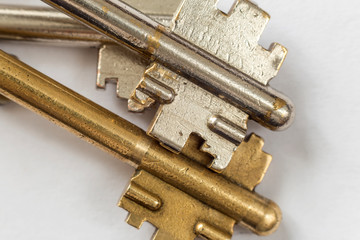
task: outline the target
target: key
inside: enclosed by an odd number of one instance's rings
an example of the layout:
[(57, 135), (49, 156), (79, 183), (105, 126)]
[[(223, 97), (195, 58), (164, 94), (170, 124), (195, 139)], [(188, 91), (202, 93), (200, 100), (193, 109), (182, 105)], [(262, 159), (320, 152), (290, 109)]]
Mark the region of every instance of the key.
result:
[(272, 130), (284, 129), (291, 124), (294, 116), (293, 106), (290, 100), (270, 87), (268, 83), (277, 73), (288, 51), (279, 44), (273, 44), (268, 51), (256, 43), (270, 17), (265, 12), (249, 1), (238, 1), (229, 15), (225, 15), (217, 9), (215, 0), (205, 1), (206, 0), (183, 1), (174, 16), (171, 27), (166, 27), (120, 1), (102, 0), (89, 1), (81, 0), (46, 0), (44, 1), (106, 35), (119, 44), (125, 44), (149, 59), (150, 63), (132, 92), (129, 101), (129, 110), (141, 111), (157, 102), (161, 105), (147, 133), (158, 140), (168, 149), (178, 153), (184, 152), (184, 148), (192, 135), (196, 135), (205, 141), (199, 148), (214, 159), (208, 164), (211, 169), (218, 172), (224, 171), (235, 154), (239, 144), (245, 139), (247, 128), (247, 120), (251, 119)]
[[(200, 154), (194, 155), (192, 160), (181, 154), (175, 154), (162, 147), (152, 138), (139, 128), (82, 96), (67, 88), (4, 52), (0, 51), (0, 94), (36, 112), (62, 126), (84, 139), (137, 168), (129, 186), (118, 204), (130, 212), (127, 222), (136, 227), (140, 227), (143, 221), (148, 221), (158, 228), (153, 239), (181, 240), (194, 239), (197, 235), (207, 239), (230, 239), (233, 232), (233, 224), (238, 223), (261, 235), (269, 234), (277, 228), (281, 219), (281, 214), (277, 205), (271, 201), (260, 196), (253, 191), (253, 187), (239, 186), (233, 179), (231, 174), (226, 175), (225, 171), (232, 171), (236, 174), (251, 174), (253, 178), (257, 175), (260, 182), (264, 171), (258, 171), (260, 166), (266, 165), (271, 160), (271, 156), (261, 151), (263, 142), (260, 138), (254, 135), (242, 143), (239, 148), (239, 164), (233, 165), (233, 161), (223, 173), (219, 174), (208, 169), (204, 164), (208, 160), (207, 155)], [(190, 145), (188, 151), (193, 152)]]

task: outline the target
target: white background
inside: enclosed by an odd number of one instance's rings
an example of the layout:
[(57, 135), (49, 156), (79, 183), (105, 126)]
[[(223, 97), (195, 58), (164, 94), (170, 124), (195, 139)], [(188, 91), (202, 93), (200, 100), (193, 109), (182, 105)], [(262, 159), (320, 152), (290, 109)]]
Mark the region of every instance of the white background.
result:
[[(288, 130), (281, 132), (271, 132), (255, 124), (250, 124), (250, 131), (255, 131), (265, 138), (265, 150), (273, 155), (273, 161), (264, 181), (256, 190), (261, 194), (277, 202), (283, 210), (283, 221), (277, 232), (262, 239), (275, 240), (301, 240), (322, 239), (326, 240), (359, 239), (360, 209), (360, 176), (359, 140), (360, 92), (360, 49), (360, 2), (355, 0), (334, 1), (316, 0), (281, 0), (273, 1), (257, 0), (258, 4), (273, 17), (259, 42), (267, 48), (275, 40), (288, 48), (289, 54), (278, 76), (270, 84), (287, 95), (295, 102), (297, 115), (295, 123)], [(154, 229), (150, 224), (145, 224), (140, 231), (124, 223), (127, 212), (115, 206), (134, 170), (128, 166), (33, 113), (13, 103), (0, 108), (0, 239), (145, 239), (149, 239)], [(0, 48), (19, 57), (23, 61), (124, 117), (145, 129), (153, 113), (136, 115), (126, 112), (126, 102), (115, 98), (115, 86), (109, 85), (106, 91), (95, 89), (96, 60), (96, 50), (85, 48), (67, 48), (1, 41)], [(39, 0), (0, 0), (0, 3), (43, 5)], [(261, 239), (236, 228), (234, 239)]]

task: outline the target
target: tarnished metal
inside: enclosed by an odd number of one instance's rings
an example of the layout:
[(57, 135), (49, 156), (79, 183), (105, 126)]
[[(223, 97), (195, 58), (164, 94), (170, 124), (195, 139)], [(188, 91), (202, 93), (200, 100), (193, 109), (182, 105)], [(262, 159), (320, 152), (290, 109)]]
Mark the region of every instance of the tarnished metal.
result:
[[(223, 171), (228, 165), (238, 145), (245, 137), (247, 128), (246, 124), (248, 117), (271, 129), (283, 129), (292, 121), (293, 113), (291, 102), (268, 86), (268, 81), (276, 75), (286, 55), (286, 49), (277, 43), (269, 51), (259, 46), (257, 42), (269, 18), (267, 14), (255, 5), (247, 1), (238, 2), (228, 17), (217, 9), (215, 0), (208, 1), (200, 0), (182, 2), (174, 16), (171, 29), (167, 28), (120, 1), (102, 0), (89, 1), (79, 0), (46, 0), (44, 1), (103, 33), (117, 42), (129, 46), (155, 62), (158, 72), (153, 71), (153, 66), (147, 67), (144, 77), (140, 79), (129, 100), (129, 109), (138, 112), (150, 106), (157, 100), (161, 105), (149, 129), (148, 133), (173, 150), (181, 152), (190, 134), (196, 133), (206, 141), (202, 150), (213, 155), (213, 162), (208, 166), (217, 171)], [(233, 105), (230, 118), (225, 112), (229, 105)], [(134, 79), (138, 76), (133, 75), (130, 86), (134, 86)], [(120, 96), (128, 96), (128, 87), (125, 93)], [(149, 80), (149, 72), (154, 73)], [(179, 81), (184, 83), (179, 89)], [(219, 106), (210, 110), (213, 105)]]
[[(129, 188), (120, 204), (130, 211), (133, 215), (127, 221), (133, 225), (138, 225), (146, 219), (159, 228), (157, 239), (192, 239), (194, 235), (200, 235), (209, 239), (229, 239), (232, 233), (232, 227), (235, 222), (240, 224), (261, 235), (269, 234), (276, 229), (281, 219), (281, 214), (277, 205), (249, 190), (234, 183), (231, 177), (232, 173), (225, 175), (220, 175), (205, 168), (201, 163), (206, 162), (207, 158), (202, 154), (192, 156), (199, 164), (181, 154), (174, 154), (161, 147), (157, 142), (148, 136), (139, 128), (51, 79), (21, 62), (12, 56), (0, 51), (0, 93), (12, 100), (34, 111), (68, 129), (76, 134), (123, 160), (143, 170), (133, 178)], [(175, 207), (178, 214), (184, 213), (181, 217), (183, 222), (179, 222), (178, 215), (171, 216), (174, 212)], [(244, 164), (252, 164), (252, 154)], [(260, 148), (256, 143), (253, 152), (257, 152)], [(194, 211), (189, 211), (188, 207), (195, 207)], [(183, 223), (184, 229), (177, 227)], [(193, 216), (200, 216), (195, 221)], [(134, 204), (141, 205), (138, 209)], [(249, 185), (244, 181), (244, 186)], [(251, 147), (251, 143), (245, 149)], [(192, 145), (188, 149), (196, 147)]]

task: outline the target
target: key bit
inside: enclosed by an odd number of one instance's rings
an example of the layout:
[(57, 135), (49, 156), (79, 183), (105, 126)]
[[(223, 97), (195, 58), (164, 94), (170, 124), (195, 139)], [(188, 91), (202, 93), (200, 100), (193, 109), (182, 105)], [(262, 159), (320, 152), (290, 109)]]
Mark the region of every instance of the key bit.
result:
[[(243, 166), (257, 162), (252, 168), (247, 167), (243, 169), (258, 175), (257, 179), (241, 180), (232, 177), (235, 171), (244, 171), (238, 168), (230, 172), (231, 165), (221, 175), (209, 170), (204, 165), (209, 159), (202, 153), (191, 151), (199, 142), (195, 137), (193, 144), (187, 143), (185, 149), (192, 160), (182, 154), (174, 154), (160, 146), (157, 141), (148, 136), (144, 131), (80, 95), (67, 88), (4, 52), (0, 51), (0, 94), (28, 108), (57, 123), (90, 142), (138, 168), (138, 170), (132, 179), (129, 187), (118, 204), (129, 211), (128, 223), (139, 228), (143, 221), (151, 221), (158, 229), (153, 239), (192, 239), (196, 236), (201, 236), (207, 239), (231, 239), (233, 224), (238, 223), (258, 234), (265, 235), (274, 231), (278, 226), (281, 219), (281, 214), (277, 204), (256, 194), (252, 190), (261, 178), (269, 162), (269, 156), (261, 151), (262, 141), (255, 136), (242, 142), (238, 151), (241, 156), (237, 161)], [(241, 173), (242, 178), (246, 178), (246, 173)], [(247, 158), (242, 155), (250, 153)]]
[[(193, 1), (183, 1), (172, 22), (172, 32), (187, 40), (193, 44), (210, 53), (245, 74), (251, 77), (260, 84), (267, 85), (270, 79), (276, 75), (288, 51), (279, 44), (273, 44), (269, 51), (258, 45), (258, 41), (269, 19), (269, 15), (249, 1), (238, 2), (234, 7), (230, 15), (226, 16), (217, 9), (215, 0), (208, 1), (197, 0)], [(177, 152), (181, 152), (186, 141), (191, 133), (199, 134), (206, 142), (200, 150), (210, 153), (214, 159), (210, 166), (214, 170), (220, 171), (226, 168), (236, 148), (246, 135), (248, 114), (230, 107), (221, 98), (207, 93), (200, 88), (190, 88), (194, 84), (189, 83), (187, 90), (179, 92), (171, 83), (162, 81), (165, 77), (158, 77), (157, 80), (172, 88), (176, 95), (176, 100), (166, 104), (161, 105), (149, 129), (148, 133)], [(148, 107), (157, 99), (158, 92), (151, 93), (145, 96), (146, 100), (138, 99), (138, 91), (143, 91), (144, 79), (148, 80), (147, 76), (149, 71), (154, 71), (152, 66), (146, 70), (143, 78), (134, 92), (132, 97), (129, 101), (129, 110), (133, 109), (133, 105), (137, 106), (143, 102), (143, 107), (136, 110)], [(218, 105), (214, 102), (220, 102), (218, 109), (209, 109), (208, 105)], [(222, 112), (228, 112), (231, 108), (233, 118), (227, 116)], [(202, 98), (208, 98), (208, 104), (197, 100)], [(148, 101), (149, 97), (153, 97), (154, 101)], [(185, 78), (182, 82), (189, 82)], [(167, 75), (176, 75), (172, 73)], [(190, 109), (186, 107), (191, 105)], [(174, 79), (179, 77), (171, 77)], [(237, 121), (233, 121), (235, 117)]]
[(218, 0), (184, 0), (181, 5), (173, 20), (172, 31), (195, 45), (208, 52), (250, 77), (254, 80), (264, 85), (268, 85), (269, 81), (276, 76), (286, 56), (287, 52), (286, 48), (277, 43), (272, 44), (269, 51), (258, 44), (259, 39), (269, 20), (270, 16), (256, 5), (249, 1), (245, 0), (237, 1), (229, 14), (223, 14), (217, 7)]
[[(149, 61), (133, 51), (125, 47), (110, 44), (106, 44), (101, 46), (99, 50), (98, 66), (97, 77), (97, 86), (100, 88), (105, 88), (107, 82), (115, 81), (117, 85), (116, 89), (118, 97), (125, 99), (129, 99), (137, 85), (142, 74), (145, 70), (147, 65), (149, 65)], [(149, 106), (144, 103), (147, 108)]]
[(159, 240), (163, 239), (170, 240), (194, 239), (198, 236), (202, 236), (206, 239), (231, 239), (233, 232), (234, 220), (218, 211), (211, 208), (181, 191), (157, 178), (143, 170), (140, 170), (135, 173), (128, 188), (119, 202), (119, 206), (129, 211), (129, 215), (127, 219), (127, 223), (139, 229), (144, 221), (149, 221), (158, 229), (152, 240)]
[[(146, 70), (146, 73), (136, 89), (151, 96), (156, 95), (155, 99), (163, 103), (159, 108), (147, 132), (151, 136), (157, 139), (171, 150), (178, 152), (182, 151), (189, 138), (190, 134), (195, 133), (205, 140), (199, 150), (211, 154), (213, 159), (209, 165), (213, 169), (224, 169), (227, 167), (221, 164), (229, 162), (232, 158), (233, 152), (245, 137), (248, 115), (237, 108), (203, 89), (163, 66), (159, 64), (154, 64)], [(221, 161), (226, 158), (229, 161)]]
[(223, 175), (232, 181), (248, 189), (248, 190), (253, 191), (257, 185), (261, 182), (272, 160), (272, 156), (262, 151), (264, 143), (263, 139), (256, 135), (252, 133), (246, 140), (241, 143), (235, 152), (231, 161), (228, 167), (224, 170)]

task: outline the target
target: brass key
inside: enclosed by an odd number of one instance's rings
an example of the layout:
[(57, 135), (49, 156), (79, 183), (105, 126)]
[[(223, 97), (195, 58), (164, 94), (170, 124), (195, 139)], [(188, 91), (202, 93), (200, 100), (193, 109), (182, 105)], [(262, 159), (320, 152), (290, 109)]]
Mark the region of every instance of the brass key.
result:
[[(140, 227), (143, 221), (148, 221), (154, 224), (158, 229), (153, 239), (193, 239), (197, 236), (201, 236), (207, 239), (230, 239), (233, 232), (233, 224), (238, 223), (261, 235), (269, 234), (277, 228), (281, 219), (281, 214), (277, 204), (256, 194), (249, 187), (236, 185), (232, 178), (231, 171), (238, 173), (242, 163), (244, 167), (254, 166), (255, 173), (258, 166), (267, 165), (271, 157), (261, 151), (262, 141), (257, 136), (252, 136), (239, 147), (239, 157), (240, 165), (229, 166), (227, 172), (220, 175), (208, 169), (204, 164), (209, 160), (206, 155), (200, 154), (194, 155), (192, 160), (180, 154), (178, 155), (166, 150), (139, 128), (51, 79), (21, 62), (15, 58), (1, 51), (0, 56), (0, 94), (30, 109), (55, 122), (99, 147), (134, 166), (138, 169), (131, 181), (130, 185), (118, 204), (130, 212), (127, 222), (133, 226)], [(254, 183), (258, 183), (265, 172), (261, 171), (252, 175), (260, 177)], [(250, 154), (251, 158), (243, 159)]]

